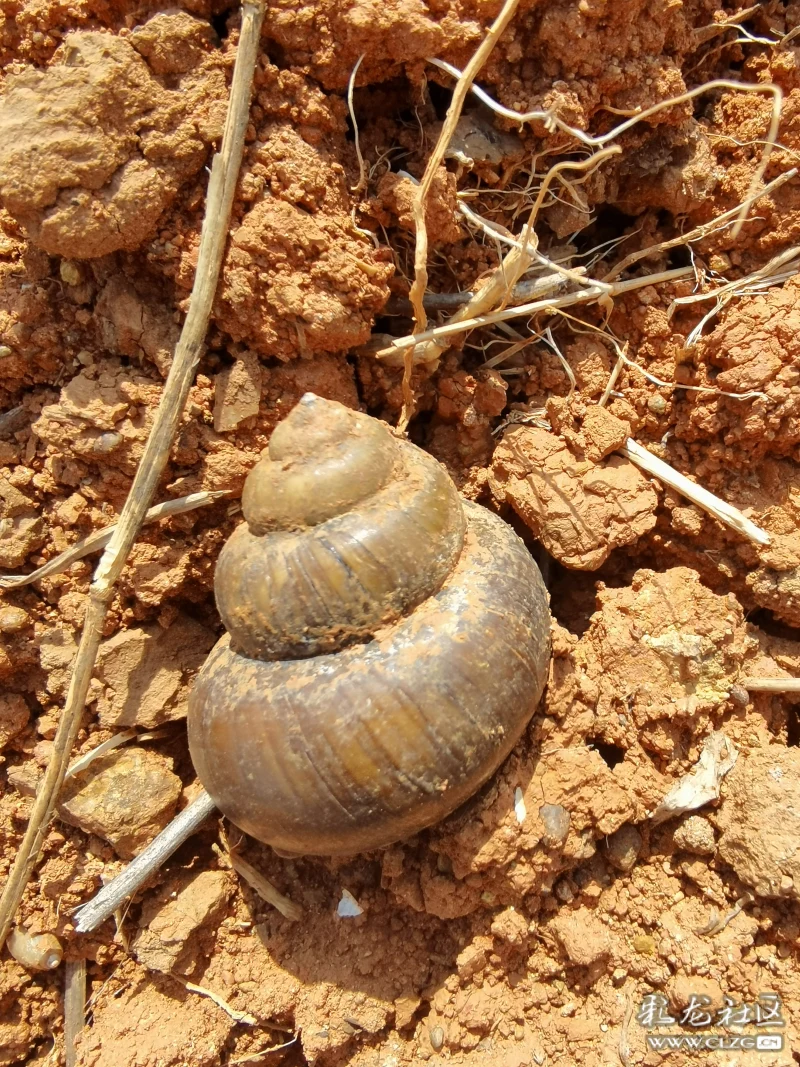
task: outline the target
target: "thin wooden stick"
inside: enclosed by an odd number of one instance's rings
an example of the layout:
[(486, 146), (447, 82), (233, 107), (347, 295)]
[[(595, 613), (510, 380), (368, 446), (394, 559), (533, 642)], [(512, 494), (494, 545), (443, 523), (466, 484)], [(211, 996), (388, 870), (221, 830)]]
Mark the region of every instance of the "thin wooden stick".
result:
[(166, 464), (202, 350), (222, 265), (231, 209), (243, 154), (253, 77), (266, 0), (246, 0), (242, 7), (242, 25), (221, 147), (212, 164), (196, 271), (189, 308), (151, 431), (118, 524), (98, 566), (90, 590), (86, 616), (63, 713), (55, 736), (52, 756), (36, 797), (28, 826), (0, 900), (0, 947), (4, 942), (40, 852), (80, 725), (109, 602)]
[(691, 265), (668, 270), (652, 275), (638, 277), (615, 283), (610, 287), (604, 283), (587, 279), (586, 287), (569, 293), (491, 312), (458, 322), (450, 323), (416, 334), (394, 339), (391, 344), (375, 353), (376, 358), (394, 357), (402, 350), (413, 348), (422, 343), (510, 319), (583, 303), (589, 303), (607, 296), (614, 296), (653, 284), (681, 279), (694, 273)]
[(202, 791), (191, 804), (176, 816), (131, 862), (120, 874), (105, 885), (96, 896), (74, 912), (73, 920), (76, 931), (82, 933), (93, 931), (115, 912), (127, 898), (137, 891), (191, 835), (195, 833), (202, 824), (216, 809), (215, 803), (206, 792)]
[(277, 890), (275, 886), (247, 861), (233, 850), (229, 850), (227, 856), (233, 868), (259, 895), (263, 900), (277, 909), (283, 916), (292, 921), (298, 921), (303, 918), (303, 909)]
[(77, 1060), (76, 1040), (85, 1026), (86, 994), (86, 966), (85, 959), (74, 961), (67, 960), (65, 966), (64, 1025), (65, 1060), (66, 1067), (75, 1067)]

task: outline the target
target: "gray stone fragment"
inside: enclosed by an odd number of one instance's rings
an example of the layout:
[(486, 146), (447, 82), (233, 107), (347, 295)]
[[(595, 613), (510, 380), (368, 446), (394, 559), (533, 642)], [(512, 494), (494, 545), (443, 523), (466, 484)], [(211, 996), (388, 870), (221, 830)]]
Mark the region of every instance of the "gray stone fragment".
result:
[(607, 838), (606, 857), (611, 866), (622, 872), (629, 872), (635, 865), (642, 847), (642, 837), (638, 830), (631, 824), (626, 824)]
[(539, 814), (545, 827), (544, 844), (550, 847), (555, 847), (564, 843), (569, 832), (570, 818), (569, 812), (562, 805), (544, 804), (539, 809)]

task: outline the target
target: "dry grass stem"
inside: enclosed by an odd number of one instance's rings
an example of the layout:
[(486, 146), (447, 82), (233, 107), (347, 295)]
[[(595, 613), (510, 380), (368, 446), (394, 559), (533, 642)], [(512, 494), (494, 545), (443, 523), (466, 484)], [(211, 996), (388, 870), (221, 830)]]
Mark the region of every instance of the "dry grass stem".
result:
[(86, 963), (84, 959), (78, 960), (67, 960), (65, 966), (64, 1025), (65, 1067), (75, 1067), (77, 1060), (76, 1040), (85, 1026), (86, 998)]
[(427, 318), (422, 301), (427, 285), (427, 254), (428, 248), (425, 206), (434, 178), (442, 162), (461, 114), (466, 97), (475, 78), (487, 60), (503, 32), (515, 14), (519, 0), (506, 0), (500, 12), (464, 70), (459, 75), (439, 137), (428, 159), (423, 176), (416, 191), (413, 203), (416, 237), (414, 262), (415, 275), (409, 296), (414, 309), (415, 321), (418, 327), (424, 330), (427, 323)]
[(242, 28), (221, 151), (213, 160), (197, 268), (190, 306), (151, 433), (122, 514), (110, 537), (92, 584), (86, 618), (65, 708), (55, 740), (53, 756), (36, 799), (28, 829), (0, 903), (0, 940), (4, 937), (33, 868), (66, 771), (69, 755), (79, 726), (108, 603), (133, 542), (145, 518), (147, 506), (163, 470), (200, 354), (221, 267), (227, 233), (227, 224), (242, 156), (252, 80), (264, 8), (262, 3), (243, 4)]
[[(42, 579), (67, 570), (71, 565), (84, 557), (102, 549), (107, 545), (116, 529), (117, 524), (113, 524), (87, 536), (28, 575), (0, 576), (0, 589), (14, 589), (31, 584)], [(146, 525), (161, 519), (185, 513), (210, 504), (223, 497), (228, 495), (227, 491), (204, 491), (164, 502), (149, 509), (141, 525)]]
[(163, 472), (201, 354), (223, 260), (231, 209), (243, 154), (252, 83), (266, 1), (246, 2), (242, 5), (242, 24), (221, 147), (213, 159), (195, 277), (187, 314), (148, 440), (119, 520), (95, 572), (81, 636), (64, 709), (54, 741), (53, 753), (35, 800), (29, 823), (0, 901), (0, 946), (4, 941), (35, 865), (69, 763), (69, 757), (80, 725), (109, 602)]
[(700, 225), (680, 236), (637, 251), (627, 256), (617, 264), (602, 279), (608, 282), (612, 281), (638, 261), (664, 251), (696, 242), (722, 229), (733, 221), (743, 209), (747, 209), (759, 199), (775, 191), (797, 174), (798, 170), (794, 168), (780, 175), (761, 189), (749, 195), (742, 203), (723, 213), (707, 223)]
[(682, 279), (693, 274), (693, 267), (687, 266), (664, 271), (615, 283), (610, 289), (603, 283), (587, 283), (586, 288), (549, 299), (543, 299), (480, 315), (462, 321), (449, 323), (418, 334), (395, 339), (392, 344), (374, 354), (378, 358), (396, 357), (397, 353), (424, 343), (476, 328), (519, 317), (578, 304), (590, 303), (607, 296), (611, 297), (650, 285)]
[(257, 1025), (258, 1021), (252, 1014), (234, 1008), (220, 995), (207, 988), (191, 982), (176, 974), (170, 975), (189, 991), (208, 998), (224, 1011), (233, 1021), (246, 1025)]
[(303, 916), (303, 909), (281, 893), (253, 866), (232, 850), (228, 848), (227, 855), (233, 868), (256, 892), (264, 901), (272, 905), (286, 918), (292, 921), (299, 921)]
[(748, 19), (759, 10), (760, 4), (756, 4), (748, 8), (743, 9), (728, 16), (718, 22), (714, 22), (698, 27), (692, 31), (698, 45), (714, 37), (730, 28), (738, 28), (738, 23)]
[(131, 740), (137, 736), (135, 729), (131, 729), (117, 733), (70, 764), (64, 776), (65, 781), (81, 772), (99, 757)]
[(289, 1047), (297, 1042), (297, 1036), (294, 1036), (288, 1041), (278, 1045), (269, 1047), (228, 1061), (230, 1067), (239, 1064), (253, 1062), (269, 1054)]
[(800, 693), (800, 679), (787, 677), (764, 678), (754, 677), (747, 677), (738, 681), (742, 687), (750, 692), (781, 693)]
[(627, 341), (623, 350), (617, 346), (618, 357), (612, 369), (607, 383), (603, 393), (598, 402), (598, 406), (603, 407), (608, 403), (622, 369), (625, 364), (624, 349), (627, 349)]
[(348, 81), (347, 96), (348, 111), (353, 125), (355, 149), (359, 167), (359, 180), (356, 186), (350, 189), (355, 194), (361, 193), (367, 187), (367, 170), (360, 146), (359, 131), (353, 104), (353, 94), (357, 73), (365, 57), (365, 53), (359, 57), (354, 66)]
[(630, 438), (619, 451), (638, 466), (694, 503), (709, 514), (754, 543), (765, 546), (770, 543), (769, 535), (749, 519), (739, 510), (690, 480)]
[[(618, 361), (633, 370), (637, 371), (648, 381), (660, 388), (666, 388), (673, 391), (677, 389), (694, 392), (720, 396), (742, 401), (757, 399), (770, 400), (766, 393), (758, 391), (752, 391), (745, 393), (740, 393), (720, 390), (712, 386), (696, 386), (667, 381), (659, 378), (638, 364), (623, 352), (618, 351)], [(615, 383), (618, 375), (616, 366), (612, 376)]]
[[(585, 172), (593, 170), (611, 155), (618, 154), (620, 150), (616, 146), (596, 153), (587, 160), (562, 162), (551, 167), (543, 179), (525, 225), (519, 239), (492, 233), (496, 237), (512, 244), (512, 250), (491, 274), (486, 282), (470, 301), (449, 319), (447, 325), (462, 323), (506, 304), (510, 295), (522, 276), (537, 261), (562, 279), (584, 286), (601, 286), (611, 293), (612, 287), (585, 277), (585, 269), (571, 270), (548, 258), (538, 251), (538, 241), (534, 228), (538, 213), (551, 183), (559, 174), (567, 170)], [(414, 362), (432, 362), (439, 358), (445, 346), (430, 341), (420, 350), (414, 350)], [(490, 232), (495, 231), (495, 226), (460, 203), (461, 208)]]

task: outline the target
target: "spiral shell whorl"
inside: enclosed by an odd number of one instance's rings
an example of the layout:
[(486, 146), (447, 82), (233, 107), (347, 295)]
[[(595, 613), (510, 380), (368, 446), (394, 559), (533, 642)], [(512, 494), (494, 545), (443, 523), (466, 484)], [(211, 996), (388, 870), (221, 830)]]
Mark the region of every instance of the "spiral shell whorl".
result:
[(383, 423), (308, 393), (272, 436), (268, 458), (260, 462), (248, 477), (243, 504), (247, 523), (236, 530), (220, 554), (215, 581), (217, 605), (237, 651), (261, 660), (300, 658), (332, 651), (373, 636), (379, 628), (400, 618), (440, 589), (461, 555), (466, 523), (457, 491), (439, 462), (409, 443), (395, 440)]
[(314, 526), (342, 513), (373, 494), (389, 480), (397, 457), (397, 443), (383, 423), (307, 392), (285, 420), (276, 427), (270, 440), (267, 458), (261, 460), (248, 475), (242, 497), (243, 512), (252, 533), (257, 535), (276, 530), (297, 530)]

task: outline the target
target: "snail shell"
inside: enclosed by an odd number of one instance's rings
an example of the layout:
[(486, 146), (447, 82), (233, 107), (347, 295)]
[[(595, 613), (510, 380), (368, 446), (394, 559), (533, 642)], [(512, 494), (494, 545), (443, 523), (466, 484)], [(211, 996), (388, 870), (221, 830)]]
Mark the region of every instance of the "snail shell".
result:
[(12, 930), (7, 939), (7, 946), (12, 956), (22, 965), (31, 970), (44, 971), (53, 970), (59, 966), (63, 957), (63, 951), (61, 943), (55, 935), (51, 933), (32, 934), (18, 927)]
[(530, 554), (508, 525), (485, 509), (462, 500), (441, 464), (415, 446), (393, 437), (384, 423), (307, 393), (271, 437), (268, 454), (249, 474), (242, 499), (245, 519), (221, 552), (215, 579), (217, 603), (228, 632), (213, 650), (197, 679), (189, 704), (189, 740), (193, 763), (206, 790), (230, 820), (258, 839), (288, 852), (329, 855), (362, 851), (398, 841), (443, 818), (475, 792), (507, 757), (539, 702), (549, 662), (549, 612), (545, 587)]

